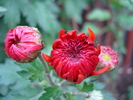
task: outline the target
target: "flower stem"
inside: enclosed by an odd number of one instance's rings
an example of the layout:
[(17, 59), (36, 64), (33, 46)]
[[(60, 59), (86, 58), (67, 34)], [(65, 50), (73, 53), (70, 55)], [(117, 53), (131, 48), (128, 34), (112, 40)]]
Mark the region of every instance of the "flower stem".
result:
[(45, 60), (43, 60), (41, 53), (38, 57), (42, 64), (44, 68), (44, 71), (50, 84), (53, 85), (54, 85), (54, 83), (51, 78), (49, 73), (48, 66)]
[(64, 80), (58, 84), (61, 86), (65, 86), (68, 82), (67, 80)]

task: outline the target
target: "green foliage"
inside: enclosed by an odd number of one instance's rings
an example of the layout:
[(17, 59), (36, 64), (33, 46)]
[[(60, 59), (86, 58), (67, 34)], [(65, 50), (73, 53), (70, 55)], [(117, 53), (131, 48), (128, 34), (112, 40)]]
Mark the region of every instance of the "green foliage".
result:
[(110, 13), (108, 12), (110, 11), (99, 9), (95, 8), (97, 9), (92, 10), (87, 16), (88, 19), (90, 20), (94, 20), (105, 21), (110, 19), (111, 17)]
[[(10, 28), (14, 28), (18, 23), (19, 25), (20, 19), (20, 15), (19, 6), (17, 2), (17, 0), (7, 0), (7, 3), (6, 1), (4, 5), (7, 10), (7, 11), (4, 16), (4, 20), (6, 24), (7, 23), (9, 27)], [(11, 7), (11, 5), (12, 5), (12, 6)]]
[(39, 100), (49, 100), (51, 98), (55, 98), (60, 95), (62, 95), (62, 91), (60, 90), (60, 86), (51, 86), (53, 87), (48, 87), (43, 90), (45, 90), (45, 94), (44, 92), (41, 97), (40, 96)]
[(69, 18), (73, 18), (79, 23), (83, 22), (82, 21), (82, 17), (81, 16), (82, 12), (87, 6), (86, 0), (81, 0), (83, 1), (79, 0), (64, 0), (64, 6), (66, 14)]
[(112, 94), (106, 91), (102, 91), (103, 97), (104, 95), (104, 100), (116, 100), (116, 98), (114, 98)]
[(81, 83), (76, 85), (78, 90), (84, 92), (89, 92), (93, 90), (94, 84), (93, 83), (89, 83), (89, 84), (85, 82), (83, 82)]
[(133, 86), (131, 86), (128, 88), (129, 94), (128, 93), (129, 96), (129, 100), (132, 100), (133, 98)]
[[(98, 9), (95, 4), (95, 0), (0, 0), (0, 62), (4, 62), (0, 64), (0, 100), (50, 100), (48, 99), (55, 100), (86, 100), (91, 98), (86, 98), (81, 95), (73, 95), (77, 92), (84, 93), (92, 93), (94, 90), (101, 91), (103, 96), (104, 96), (104, 100), (116, 100), (111, 93), (103, 91), (106, 85), (105, 83), (95, 82), (91, 83), (97, 79), (97, 76), (94, 80), (88, 77), (84, 82), (74, 85), (76, 84), (69, 83), (65, 86), (62, 87), (57, 85), (49, 87), (50, 85), (47, 80), (43, 67), (41, 63), (38, 59), (30, 63), (17, 63), (10, 59), (6, 59), (7, 55), (5, 54), (4, 47), (4, 41), (6, 34), (10, 28), (14, 28), (19, 25), (25, 25), (35, 27), (39, 29), (42, 34), (45, 45), (45, 49), (42, 51), (49, 55), (52, 48), (52, 44), (54, 40), (58, 37), (57, 33), (63, 28), (68, 31), (74, 29), (76, 24), (78, 31), (88, 33), (87, 28), (90, 27), (94, 32), (98, 36), (104, 33), (112, 32), (115, 37), (116, 41), (112, 43), (116, 46), (116, 50), (122, 53), (126, 53), (126, 49), (124, 45), (125, 36), (124, 32), (133, 28), (133, 13), (132, 15), (133, 8), (132, 3), (129, 2), (129, 0), (103, 0), (103, 8)], [(55, 83), (61, 81), (54, 72), (52, 66), (49, 66), (50, 72), (51, 77), (52, 75), (52, 79)], [(99, 28), (99, 22), (103, 23), (101, 22), (104, 21), (105, 26)], [(129, 90), (129, 96), (130, 100), (132, 100), (132, 95), (133, 91)], [(110, 7), (111, 11), (104, 9), (108, 6)], [(65, 95), (64, 97), (61, 95)], [(105, 4), (108, 3), (108, 5)]]
[(73, 95), (69, 93), (66, 93), (67, 98), (65, 99), (68, 100), (73, 100)]
[(7, 9), (1, 6), (0, 7), (0, 17), (4, 15), (5, 11), (7, 11)]
[(14, 61), (7, 59), (5, 63), (4, 64), (0, 64), (0, 69), (1, 67), (0, 74), (0, 96), (1, 94), (0, 100), (26, 100), (31, 98), (37, 95), (42, 92), (43, 87), (38, 84), (38, 83), (36, 84), (32, 83), (27, 79), (23, 78), (22, 76), (17, 73), (21, 71), (24, 69), (22, 69), (17, 65), (14, 63)]
[(31, 80), (33, 82), (41, 82), (44, 78), (45, 80), (44, 73), (45, 75), (43, 67), (40, 61), (38, 60), (40, 59), (36, 59), (36, 60), (30, 63), (26, 63), (20, 64), (22, 63), (15, 63), (21, 67), (22, 70), (23, 68), (23, 70), (18, 72), (20, 75), (27, 79)]
[(99, 35), (100, 30), (98, 26), (93, 23), (85, 23), (83, 26), (82, 30), (80, 31), (83, 32), (88, 33), (88, 29), (87, 31), (88, 27), (92, 29), (90, 30), (94, 30), (94, 33), (97, 35)]

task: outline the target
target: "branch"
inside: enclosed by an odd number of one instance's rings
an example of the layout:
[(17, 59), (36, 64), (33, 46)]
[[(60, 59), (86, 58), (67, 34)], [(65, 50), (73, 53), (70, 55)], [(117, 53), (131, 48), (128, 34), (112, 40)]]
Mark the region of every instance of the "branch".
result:
[(43, 67), (44, 67), (44, 71), (48, 80), (51, 85), (55, 85), (55, 84), (52, 80), (52, 78), (51, 78), (49, 73), (48, 66), (45, 60), (43, 60), (42, 55), (41, 57), (41, 53), (38, 57), (42, 63)]

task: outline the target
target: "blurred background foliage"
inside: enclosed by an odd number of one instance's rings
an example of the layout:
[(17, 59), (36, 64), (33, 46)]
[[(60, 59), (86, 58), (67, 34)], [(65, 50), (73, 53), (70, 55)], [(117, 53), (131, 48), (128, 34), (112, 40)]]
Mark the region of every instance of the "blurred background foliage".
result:
[[(16, 64), (8, 58), (5, 53), (4, 48), (4, 40), (7, 32), (10, 29), (20, 25), (24, 25), (33, 27), (37, 27), (40, 31), (42, 35), (43, 39), (45, 43), (45, 49), (42, 51), (49, 54), (51, 49), (51, 45), (58, 36), (59, 30), (64, 29), (68, 31), (75, 29), (79, 31), (86, 32), (88, 35), (87, 28), (90, 27), (97, 35), (96, 44), (99, 44), (109, 46), (116, 50), (119, 56), (119, 64), (115, 71), (105, 74), (100, 76), (98, 82), (104, 82), (100, 84), (99, 87), (103, 87), (103, 83), (107, 85), (102, 88), (102, 90), (107, 90), (113, 94), (107, 94), (105, 100), (115, 100), (114, 98), (108, 99), (111, 96), (113, 96), (119, 100), (133, 100), (133, 90), (132, 92), (133, 86), (133, 51), (133, 0), (0, 0), (0, 64), (0, 98), (3, 100), (30, 100), (37, 100), (38, 97), (34, 95), (36, 95), (41, 92), (43, 88), (37, 82), (43, 81), (44, 85), (46, 82), (42, 79), (44, 79), (43, 72), (40, 64), (38, 60), (29, 64), (20, 64), (16, 63)], [(71, 97), (71, 94), (67, 94), (68, 97), (67, 100), (73, 100)], [(57, 96), (63, 93), (58, 91)], [(50, 89), (53, 90), (59, 87), (54, 87)], [(79, 98), (74, 100), (81, 100), (79, 96)], [(30, 91), (30, 95), (26, 95), (29, 93)], [(51, 96), (55, 98), (55, 95)], [(52, 79), (56, 81), (56, 79)], [(34, 96), (36, 97), (32, 98)]]

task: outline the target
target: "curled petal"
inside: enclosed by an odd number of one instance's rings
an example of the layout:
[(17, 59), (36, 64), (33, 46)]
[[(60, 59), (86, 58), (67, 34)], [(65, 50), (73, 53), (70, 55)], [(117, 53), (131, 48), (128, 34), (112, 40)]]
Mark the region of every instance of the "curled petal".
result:
[(109, 70), (110, 68), (110, 66), (107, 66), (97, 71), (91, 73), (90, 76), (93, 76), (101, 74)]
[(47, 62), (51, 62), (51, 57), (43, 53), (42, 54), (43, 59)]
[(65, 34), (65, 30), (60, 30), (59, 35), (59, 36), (62, 40), (62, 36)]
[(96, 37), (96, 36), (93, 31), (89, 28), (88, 29), (89, 34), (90, 33), (89, 37), (90, 37), (92, 41), (94, 41)]

